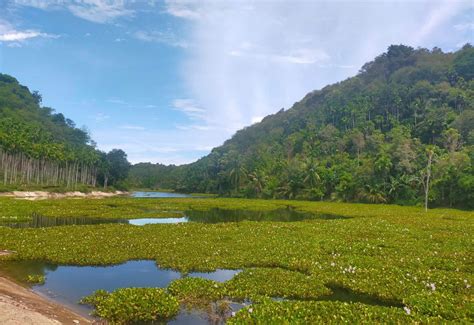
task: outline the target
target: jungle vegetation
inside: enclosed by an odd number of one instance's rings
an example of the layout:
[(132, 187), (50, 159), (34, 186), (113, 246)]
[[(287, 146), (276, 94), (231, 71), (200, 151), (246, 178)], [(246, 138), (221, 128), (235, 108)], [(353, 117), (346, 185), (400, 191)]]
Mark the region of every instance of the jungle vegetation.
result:
[(28, 88), (22, 85), (13, 77), (5, 74), (0, 74), (0, 182), (5, 190), (36, 186), (43, 187), (61, 187), (67, 189), (75, 189), (79, 186), (88, 186), (92, 187), (114, 185), (120, 187), (120, 182), (127, 177), (129, 166), (125, 152), (119, 149), (115, 149), (107, 153), (99, 151), (85, 128), (78, 128), (73, 121), (49, 107), (42, 106), (42, 96), (36, 91), (31, 92)]
[(468, 208), (474, 207), (474, 177), (472, 161), (474, 157), (474, 48), (468, 44), (454, 53), (444, 53), (438, 47), (431, 50), (394, 44), (384, 53), (364, 65), (356, 76), (308, 94), (291, 108), (266, 117), (260, 122), (237, 132), (232, 138), (195, 163), (181, 166), (167, 166), (159, 164), (141, 163), (132, 167), (129, 178), (130, 185), (138, 187), (166, 188), (187, 192), (216, 193), (224, 196), (318, 200), (333, 200), (355, 202), (413, 204)]

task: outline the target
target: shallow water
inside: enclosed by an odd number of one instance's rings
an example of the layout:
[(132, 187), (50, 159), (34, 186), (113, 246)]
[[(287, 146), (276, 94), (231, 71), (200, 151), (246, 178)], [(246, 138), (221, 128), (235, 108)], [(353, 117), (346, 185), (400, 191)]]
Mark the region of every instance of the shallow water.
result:
[(182, 193), (166, 192), (143, 191), (142, 191), (138, 191), (131, 193), (131, 197), (138, 198), (185, 198), (192, 197), (191, 195)]
[(132, 219), (128, 220), (128, 223), (132, 225), (141, 226), (149, 224), (173, 224), (187, 222), (189, 221), (187, 217), (182, 217), (178, 218), (146, 218)]
[(1, 222), (0, 226), (5, 226), (13, 228), (38, 228), (59, 226), (74, 225), (93, 225), (115, 223), (129, 224), (128, 219), (114, 218), (82, 217), (52, 217), (44, 216), (34, 213), (30, 221), (18, 222)]
[[(177, 271), (159, 268), (154, 261), (146, 260), (130, 261), (119, 265), (105, 266), (61, 266), (38, 261), (12, 261), (0, 263), (0, 270), (20, 282), (24, 282), (28, 275), (45, 275), (45, 284), (32, 286), (32, 290), (71, 308), (84, 315), (88, 315), (92, 310), (90, 306), (78, 304), (79, 300), (99, 289), (103, 289), (110, 292), (119, 288), (132, 287), (167, 287), (171, 281), (187, 276), (192, 277), (200, 277), (222, 282), (229, 280), (241, 270), (218, 270), (208, 273), (191, 273), (184, 275)], [(196, 311), (178, 315), (175, 324), (184, 324), (184, 320), (194, 319), (194, 323), (204, 316)], [(183, 322), (178, 322), (181, 317)]]
[(331, 220), (334, 219), (347, 219), (348, 217), (338, 215), (324, 214), (319, 214), (303, 212), (298, 211), (291, 208), (287, 208), (265, 211), (243, 210), (229, 210), (217, 208), (215, 208), (205, 211), (192, 210), (185, 212), (186, 217), (188, 218), (189, 222), (214, 223), (229, 222), (254, 221), (266, 221), (289, 222), (294, 222), (306, 220), (319, 219)]
[(31, 221), (21, 222), (8, 222), (0, 223), (0, 226), (5, 226), (13, 228), (36, 228), (60, 226), (73, 225), (93, 225), (115, 223), (128, 224), (138, 226), (142, 226), (150, 224), (171, 224), (191, 222), (204, 223), (214, 223), (231, 222), (254, 221), (294, 222), (306, 220), (321, 219), (327, 220), (338, 219), (346, 219), (349, 217), (327, 214), (318, 214), (302, 212), (290, 208), (265, 211), (239, 210), (231, 210), (215, 208), (205, 211), (192, 210), (184, 212), (177, 211), (177, 213), (182, 213), (183, 217), (163, 218), (159, 217), (159, 211), (156, 218), (139, 218), (133, 219), (115, 218), (77, 217), (48, 217), (37, 214), (33, 214)]

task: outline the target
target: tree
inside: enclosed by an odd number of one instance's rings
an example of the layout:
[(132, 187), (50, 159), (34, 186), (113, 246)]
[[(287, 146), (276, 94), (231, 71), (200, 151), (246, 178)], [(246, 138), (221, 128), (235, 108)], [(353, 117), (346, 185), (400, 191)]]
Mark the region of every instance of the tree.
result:
[(453, 63), (454, 68), (457, 74), (466, 80), (470, 80), (474, 78), (474, 48), (470, 44), (466, 44), (459, 53), (456, 54), (456, 57)]
[(40, 91), (33, 91), (32, 96), (36, 104), (39, 106), (42, 104), (42, 95), (38, 92)]
[(130, 168), (130, 164), (127, 159), (127, 154), (123, 150), (119, 149), (113, 149), (106, 155), (106, 159), (104, 177), (104, 186), (106, 189), (108, 184), (112, 185), (116, 185), (127, 178)]
[(433, 146), (428, 146), (426, 149), (427, 163), (426, 168), (423, 174), (422, 179), (423, 184), (424, 188), (424, 203), (425, 211), (429, 210), (428, 209), (429, 192), (430, 188), (431, 170), (432, 166), (433, 158), (435, 154), (435, 151)]

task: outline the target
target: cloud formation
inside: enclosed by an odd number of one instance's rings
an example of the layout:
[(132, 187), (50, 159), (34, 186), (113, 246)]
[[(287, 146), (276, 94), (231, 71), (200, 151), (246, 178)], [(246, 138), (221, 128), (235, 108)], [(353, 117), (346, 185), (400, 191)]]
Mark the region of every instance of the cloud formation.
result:
[(16, 5), (33, 7), (38, 9), (47, 10), (67, 10), (72, 14), (80, 18), (93, 22), (102, 24), (111, 22), (121, 17), (134, 16), (135, 11), (127, 7), (127, 3), (134, 3), (123, 0), (15, 0)]
[(50, 34), (42, 32), (35, 30), (27, 29), (29, 30), (20, 30), (16, 29), (9, 23), (3, 20), (0, 20), (0, 42), (12, 42), (18, 46), (20, 45), (20, 43), (29, 39), (38, 38), (58, 38), (59, 35)]
[[(354, 75), (363, 64), (386, 50), (389, 45), (402, 43), (417, 47), (428, 47), (439, 46), (447, 39), (452, 39), (454, 45), (462, 41), (460, 35), (447, 35), (446, 30), (452, 29), (451, 19), (471, 6), (469, 2), (455, 1), (419, 1), (407, 3), (402, 1), (380, 2), (353, 2), (293, 1), (281, 2), (251, 1), (223, 2), (207, 1), (195, 2), (179, 1), (166, 1), (166, 13), (190, 26), (187, 42), (194, 46), (187, 48), (187, 59), (182, 65), (182, 77), (189, 91), (189, 99), (185, 102), (177, 102), (175, 107), (190, 115), (195, 114), (208, 124), (223, 129), (213, 140), (212, 145), (218, 145), (240, 128), (258, 121), (261, 117), (291, 106), (308, 92)], [(469, 23), (454, 28), (465, 30), (472, 27)]]
[(185, 41), (178, 38), (172, 31), (168, 30), (166, 31), (155, 30), (151, 31), (138, 31), (132, 34), (136, 39), (147, 42), (155, 42), (164, 44), (175, 47), (185, 48), (189, 47), (189, 43)]

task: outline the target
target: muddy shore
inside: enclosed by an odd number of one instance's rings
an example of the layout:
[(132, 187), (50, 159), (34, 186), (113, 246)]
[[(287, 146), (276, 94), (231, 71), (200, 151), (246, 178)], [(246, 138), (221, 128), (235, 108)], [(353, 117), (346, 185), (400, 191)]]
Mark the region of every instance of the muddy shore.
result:
[(35, 325), (39, 324), (44, 325), (73, 324), (92, 324), (93, 321), (77, 314), (61, 305), (55, 303), (25, 287), (21, 286), (1, 275), (0, 276), (0, 324), (15, 325)]
[(130, 194), (127, 192), (122, 191), (108, 192), (98, 191), (94, 191), (87, 193), (76, 191), (72, 192), (58, 193), (43, 191), (14, 191), (8, 192), (0, 193), (0, 196), (7, 197), (11, 197), (21, 199), (33, 200), (44, 199), (50, 199), (73, 198), (103, 198)]

